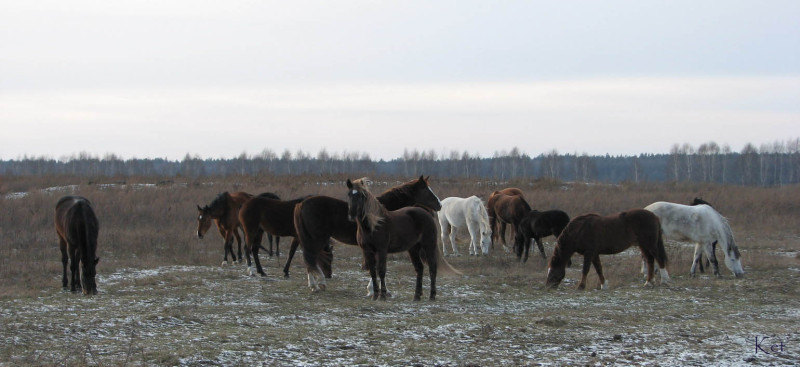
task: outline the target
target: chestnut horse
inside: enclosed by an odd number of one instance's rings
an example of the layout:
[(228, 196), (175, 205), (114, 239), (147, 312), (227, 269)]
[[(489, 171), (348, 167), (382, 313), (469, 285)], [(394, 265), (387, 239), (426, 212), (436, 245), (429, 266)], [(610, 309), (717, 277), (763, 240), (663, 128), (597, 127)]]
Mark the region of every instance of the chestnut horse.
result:
[(226, 191), (217, 195), (217, 197), (209, 204), (201, 207), (197, 204), (198, 216), (197, 218), (198, 222), (197, 237), (202, 240), (205, 234), (211, 225), (212, 219), (216, 224), (219, 232), (223, 239), (224, 251), (224, 259), (221, 266), (227, 265), (228, 261), (228, 254), (230, 254), (233, 262), (237, 262), (237, 257), (233, 252), (232, 244), (234, 236), (238, 245), (238, 261), (241, 262), (242, 258), (242, 252), (241, 239), (237, 229), (241, 227), (238, 217), (239, 210), (244, 203), (252, 198), (251, 194), (244, 192), (235, 192), (231, 194)]
[(517, 188), (507, 188), (501, 190), (495, 191), (488, 197), (486, 208), (490, 221), (490, 225), (492, 232), (492, 247), (493, 247), (495, 239), (499, 236), (503, 238), (503, 242), (505, 245), (505, 235), (506, 223), (501, 220), (499, 223), (499, 232), (497, 226), (498, 225), (497, 216), (494, 207), (495, 202), (501, 195), (516, 196), (524, 197), (523, 192)]
[(253, 274), (250, 259), (251, 252), (259, 275), (266, 276), (259, 260), (258, 253), (264, 232), (276, 236), (293, 236), (292, 247), (297, 247), (296, 233), (293, 221), (293, 214), (295, 205), (304, 200), (306, 197), (285, 201), (274, 199), (260, 195), (246, 202), (239, 211), (239, 218), (245, 237), (245, 253), (250, 274)]
[[(357, 241), (363, 252), (366, 266), (370, 273), (373, 287), (373, 300), (380, 299), (385, 301), (387, 294), (385, 280), (387, 265), (387, 254), (408, 251), (416, 272), (416, 285), (413, 301), (420, 301), (422, 293), (422, 280), (424, 268), (423, 264), (427, 263), (430, 277), (430, 300), (435, 300), (436, 292), (436, 280), (438, 265), (445, 261), (439, 256), (437, 242), (437, 224), (431, 213), (425, 209), (418, 207), (406, 207), (393, 211), (388, 210), (367, 190), (365, 178), (351, 182), (348, 178), (347, 182), (348, 192), (348, 219), (357, 223)], [(377, 282), (376, 275), (380, 277), (380, 290)]]
[[(527, 261), (532, 238), (535, 241), (540, 251), (542, 258), (546, 259), (546, 257), (541, 239), (551, 235), (557, 238), (569, 222), (570, 218), (566, 213), (560, 210), (553, 210), (543, 211), (531, 210), (521, 219), (516, 231), (514, 249), (517, 256), (518, 260)], [(521, 258), (524, 249), (524, 259)]]
[[(317, 260), (321, 260), (324, 265), (329, 266), (332, 259), (329, 242), (332, 237), (342, 243), (357, 246), (356, 234), (357, 230), (355, 223), (348, 220), (347, 215), (347, 202), (327, 196), (311, 196), (298, 205), (294, 213), (294, 221), (299, 241), (303, 248), (303, 254), (309, 276), (317, 271)], [(389, 210), (396, 210), (406, 206), (421, 205), (436, 210), (441, 209), (441, 204), (438, 198), (431, 189), (426, 178), (420, 175), (419, 179), (413, 180), (386, 191), (376, 199)], [(295, 250), (294, 245), (291, 250), (284, 269), (285, 277), (289, 276), (289, 266)], [(324, 276), (330, 278), (330, 271)], [(324, 259), (317, 259), (322, 255)]]
[[(490, 220), (493, 230), (499, 221), (500, 226), (499, 235), (502, 240), (504, 248), (506, 248), (505, 225), (511, 224), (512, 235), (515, 236), (516, 229), (524, 216), (532, 209), (522, 195), (508, 195), (498, 192), (494, 192), (487, 203), (487, 210), (490, 214)], [(493, 239), (496, 237), (497, 231), (493, 231)]]
[[(96, 272), (96, 267), (100, 257), (96, 257), (97, 241), (99, 229), (99, 223), (89, 201), (85, 198), (78, 196), (65, 196), (58, 201), (55, 208), (55, 226), (59, 241), (63, 267), (62, 286), (65, 290), (68, 286), (67, 275), (67, 263), (70, 262), (70, 291), (75, 292), (80, 287), (85, 295), (98, 294), (95, 280)], [(77, 268), (81, 264), (81, 269)]]
[(547, 288), (556, 288), (565, 276), (565, 268), (573, 253), (578, 253), (584, 256), (584, 261), (581, 280), (577, 289), (584, 289), (588, 272), (593, 264), (598, 275), (602, 289), (607, 288), (607, 283), (603, 275), (599, 255), (616, 254), (636, 245), (640, 248), (643, 258), (647, 261), (648, 267), (647, 281), (644, 286), (652, 285), (654, 270), (654, 260), (658, 262), (661, 273), (661, 281), (666, 284), (669, 280), (669, 276), (666, 270), (667, 257), (663, 242), (663, 236), (659, 219), (656, 215), (645, 209), (634, 209), (609, 216), (602, 216), (595, 214), (588, 214), (579, 216), (571, 220), (558, 238), (558, 242), (549, 263), (546, 285)]

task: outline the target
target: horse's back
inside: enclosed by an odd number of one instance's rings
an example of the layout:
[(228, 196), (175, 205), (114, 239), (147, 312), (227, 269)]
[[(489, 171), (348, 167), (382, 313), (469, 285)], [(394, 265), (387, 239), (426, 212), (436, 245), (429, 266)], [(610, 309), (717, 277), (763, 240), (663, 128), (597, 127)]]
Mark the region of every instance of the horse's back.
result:
[(295, 218), (295, 226), (298, 231), (301, 231), (300, 227), (303, 226), (302, 234), (298, 233), (299, 236), (310, 236), (317, 239), (330, 237), (332, 236), (341, 242), (353, 245), (357, 245), (356, 234), (356, 224), (347, 220), (347, 213), (348, 207), (346, 202), (338, 199), (321, 195), (308, 197), (296, 206), (294, 214)]
[(82, 238), (87, 235), (97, 237), (98, 221), (94, 212), (88, 199), (80, 196), (64, 196), (56, 203), (55, 216), (56, 228), (59, 235), (69, 242), (75, 242), (78, 238)]
[(717, 236), (716, 229), (722, 221), (721, 215), (714, 210), (711, 206), (704, 204), (692, 206), (667, 202), (657, 202), (647, 206), (645, 209), (654, 213), (659, 218), (662, 229), (666, 237), (679, 241), (686, 241), (701, 242), (714, 241)]

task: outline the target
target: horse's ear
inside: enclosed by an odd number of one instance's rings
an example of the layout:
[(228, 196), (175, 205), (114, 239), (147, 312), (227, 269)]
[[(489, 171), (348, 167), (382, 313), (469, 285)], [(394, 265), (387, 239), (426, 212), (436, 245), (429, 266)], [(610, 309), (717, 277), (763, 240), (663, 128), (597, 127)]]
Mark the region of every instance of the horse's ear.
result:
[(420, 183), (421, 182), (424, 182), (424, 177), (422, 174), (419, 178)]
[(203, 210), (198, 204), (197, 207), (198, 211), (202, 212)]
[(346, 182), (346, 184), (348, 188), (349, 189), (353, 189), (353, 185), (350, 179), (348, 178)]
[(428, 176), (424, 179), (426, 183), (429, 181), (430, 177), (431, 176)]

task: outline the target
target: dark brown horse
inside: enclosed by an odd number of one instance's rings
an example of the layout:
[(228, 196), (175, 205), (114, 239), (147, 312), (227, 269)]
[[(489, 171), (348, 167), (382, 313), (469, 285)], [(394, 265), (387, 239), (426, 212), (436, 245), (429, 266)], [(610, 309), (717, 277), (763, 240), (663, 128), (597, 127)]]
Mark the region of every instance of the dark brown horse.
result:
[[(347, 202), (326, 196), (311, 196), (298, 205), (294, 214), (294, 221), (299, 241), (303, 247), (303, 253), (308, 272), (317, 272), (318, 259), (328, 267), (332, 259), (330, 252), (330, 239), (333, 238), (340, 242), (351, 245), (357, 245), (355, 223), (348, 220), (347, 215)], [(420, 175), (419, 179), (413, 180), (395, 188), (389, 189), (376, 198), (388, 210), (396, 210), (406, 206), (421, 205), (436, 210), (441, 209), (441, 203), (431, 189), (426, 178)], [(283, 273), (288, 277), (290, 263), (294, 253), (294, 246), (290, 252)], [(326, 273), (326, 277), (330, 278), (330, 273)]]
[(608, 285), (603, 275), (599, 255), (615, 254), (623, 251), (634, 245), (638, 246), (648, 265), (647, 281), (645, 285), (652, 285), (654, 269), (654, 260), (658, 262), (661, 271), (662, 283), (667, 283), (670, 277), (666, 271), (667, 257), (663, 242), (663, 237), (659, 220), (657, 216), (651, 212), (643, 209), (635, 209), (608, 216), (600, 216), (596, 214), (588, 214), (579, 216), (571, 220), (559, 237), (549, 264), (546, 284), (546, 288), (556, 288), (565, 276), (565, 268), (573, 253), (584, 255), (584, 261), (581, 280), (577, 289), (585, 289), (587, 274), (593, 264), (600, 280), (601, 288), (605, 289)]
[(306, 198), (304, 197), (286, 201), (279, 200), (260, 195), (246, 202), (239, 211), (239, 218), (245, 237), (245, 253), (248, 267), (252, 275), (250, 256), (251, 252), (259, 275), (266, 276), (261, 265), (258, 254), (262, 237), (265, 232), (274, 236), (293, 236), (292, 244), (293, 248), (297, 246), (297, 241), (293, 218), (294, 206)]
[[(254, 197), (250, 194), (245, 192), (235, 192), (231, 194), (227, 192), (220, 193), (210, 204), (201, 207), (197, 204), (198, 214), (198, 224), (197, 235), (201, 240), (210, 227), (213, 219), (223, 240), (224, 250), (224, 259), (221, 266), (227, 265), (228, 261), (228, 254), (230, 254), (233, 262), (242, 261), (242, 241), (237, 229), (241, 227), (238, 216), (239, 210), (244, 203)], [(232, 245), (235, 236), (238, 247), (238, 257), (234, 255)]]
[[(387, 210), (368, 190), (364, 178), (353, 182), (348, 179), (348, 219), (357, 223), (357, 241), (363, 252), (366, 266), (369, 271), (373, 286), (373, 300), (377, 299), (386, 300), (387, 292), (385, 283), (387, 254), (408, 251), (416, 272), (416, 286), (413, 300), (417, 301), (421, 299), (422, 291), (423, 264), (427, 263), (430, 277), (430, 300), (435, 300), (436, 292), (436, 278), (439, 263), (444, 261), (438, 254), (437, 237), (437, 224), (430, 212), (420, 207), (407, 207), (392, 211)], [(377, 282), (376, 275), (380, 277), (380, 290)]]
[(522, 195), (508, 195), (496, 192), (490, 197), (490, 201), (487, 204), (487, 211), (490, 212), (490, 223), (494, 229), (498, 222), (501, 230), (493, 232), (493, 240), (498, 234), (502, 240), (504, 247), (506, 246), (505, 228), (507, 224), (511, 224), (512, 235), (515, 235), (516, 229), (523, 218), (531, 209), (529, 205)]
[(494, 245), (495, 240), (498, 236), (502, 238), (505, 245), (505, 237), (506, 223), (498, 220), (494, 207), (495, 202), (503, 195), (512, 196), (519, 196), (524, 198), (523, 192), (517, 188), (507, 188), (502, 190), (494, 191), (488, 198), (486, 207), (488, 216), (489, 216), (492, 233), (492, 248)]
[[(57, 202), (55, 210), (55, 226), (59, 241), (63, 266), (62, 287), (66, 289), (68, 285), (67, 274), (67, 264), (69, 260), (71, 276), (70, 289), (74, 293), (80, 287), (85, 295), (98, 294), (95, 280), (96, 268), (99, 259), (96, 255), (99, 224), (89, 201), (81, 196), (64, 196)], [(81, 269), (77, 268), (81, 264)]]
[[(514, 248), (518, 259), (522, 259), (523, 263), (527, 261), (532, 238), (535, 241), (540, 251), (542, 258), (546, 259), (546, 257), (541, 239), (548, 236), (552, 235), (557, 238), (569, 222), (570, 218), (566, 213), (560, 210), (553, 210), (543, 211), (531, 210), (523, 217), (518, 226), (516, 231)], [(524, 259), (521, 258), (524, 249)]]

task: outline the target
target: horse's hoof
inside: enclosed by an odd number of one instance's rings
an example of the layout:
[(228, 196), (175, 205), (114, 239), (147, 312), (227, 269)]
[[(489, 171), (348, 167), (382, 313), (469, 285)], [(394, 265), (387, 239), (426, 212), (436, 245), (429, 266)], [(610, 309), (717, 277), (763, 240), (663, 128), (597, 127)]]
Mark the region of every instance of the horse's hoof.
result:
[(325, 291), (326, 289), (326, 284), (319, 284), (318, 287), (320, 291)]
[(646, 281), (648, 282), (645, 282), (644, 287), (646, 288), (650, 288), (654, 287), (653, 283), (649, 282), (651, 281)]
[(287, 272), (288, 273), (284, 273), (284, 278), (287, 279), (289, 278), (289, 273)]
[(225, 267), (229, 264), (228, 263), (227, 261), (223, 261), (221, 264), (221, 267)]
[(603, 290), (607, 290), (608, 288), (608, 283), (607, 281), (603, 281), (605, 282), (601, 283), (600, 289)]
[(374, 294), (373, 294), (371, 298), (373, 301), (378, 300), (378, 295)]
[(255, 271), (252, 267), (248, 267), (248, 275), (252, 277), (253, 276), (255, 275)]
[(421, 301), (421, 297), (419, 296), (414, 296), (413, 301), (417, 302)]

